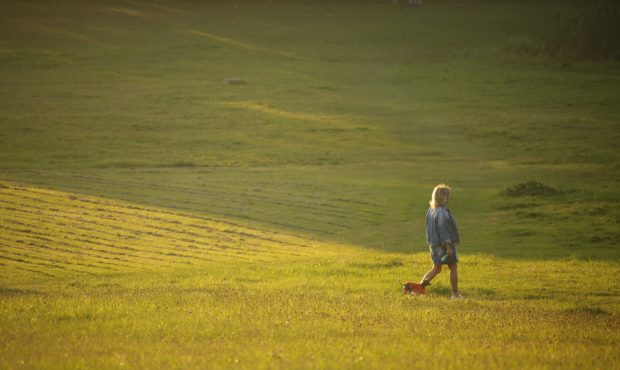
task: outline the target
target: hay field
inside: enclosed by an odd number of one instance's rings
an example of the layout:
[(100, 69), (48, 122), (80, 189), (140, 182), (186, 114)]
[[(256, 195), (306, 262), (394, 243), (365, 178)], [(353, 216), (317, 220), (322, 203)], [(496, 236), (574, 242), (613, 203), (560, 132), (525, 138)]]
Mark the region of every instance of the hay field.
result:
[[(427, 1), (421, 8), (385, 1), (35, 1), (2, 1), (0, 14), (0, 367), (9, 369), (224, 368), (446, 368), (451, 369), (614, 368), (619, 359), (620, 289), (614, 278), (620, 272), (619, 223), (620, 69), (617, 62), (553, 57), (519, 51), (553, 31), (562, 2), (462, 1)], [(424, 232), (424, 216), (432, 187), (442, 181), (454, 188), (451, 206), (462, 232), (460, 283), (466, 301), (451, 301), (447, 272), (441, 274), (424, 297), (402, 296), (399, 282), (420, 278), (430, 267)]]

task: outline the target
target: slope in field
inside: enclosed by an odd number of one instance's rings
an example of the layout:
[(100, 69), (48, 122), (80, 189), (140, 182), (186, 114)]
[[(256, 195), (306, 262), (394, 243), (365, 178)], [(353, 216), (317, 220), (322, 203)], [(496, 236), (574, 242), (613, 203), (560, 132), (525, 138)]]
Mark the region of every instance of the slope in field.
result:
[(163, 209), (150, 208), (131, 203), (91, 196), (27, 186), (10, 182), (0, 181), (0, 279), (5, 281), (40, 276), (58, 277), (79, 274), (98, 274), (140, 270), (158, 271), (163, 268), (248, 262), (258, 262), (284, 258), (296, 258), (318, 253), (313, 242), (293, 236), (203, 216), (190, 215)]

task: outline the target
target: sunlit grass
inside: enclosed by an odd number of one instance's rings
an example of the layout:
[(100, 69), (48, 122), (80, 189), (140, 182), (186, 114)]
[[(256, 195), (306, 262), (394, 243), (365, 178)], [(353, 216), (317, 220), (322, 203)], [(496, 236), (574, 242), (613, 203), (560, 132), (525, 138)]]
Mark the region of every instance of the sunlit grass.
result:
[(130, 367), (204, 368), (238, 366), (243, 368), (282, 367), (406, 367), (412, 358), (400, 342), (417, 350), (416, 366), (446, 366), (442, 357), (454, 357), (448, 368), (529, 367), (596, 367), (616, 361), (620, 302), (618, 286), (601, 283), (601, 272), (614, 276), (620, 272), (616, 262), (590, 262), (579, 260), (517, 261), (490, 256), (462, 253), (461, 283), (466, 301), (450, 301), (447, 274), (439, 275), (426, 297), (402, 296), (399, 286), (403, 279), (418, 279), (429, 266), (427, 253), (409, 254), (375, 252), (343, 245), (330, 245), (207, 218), (84, 195), (27, 187), (4, 182), (0, 191), (3, 221), (1, 258), (2, 278), (1, 299), (3, 344), (0, 351), (2, 367)]

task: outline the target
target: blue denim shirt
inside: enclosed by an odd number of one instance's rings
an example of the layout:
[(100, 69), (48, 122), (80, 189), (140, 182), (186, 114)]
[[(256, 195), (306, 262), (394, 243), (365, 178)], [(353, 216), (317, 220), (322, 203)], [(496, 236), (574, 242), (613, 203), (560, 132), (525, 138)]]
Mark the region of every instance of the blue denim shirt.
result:
[(426, 229), (427, 241), (430, 246), (439, 246), (445, 243), (456, 244), (460, 243), (460, 239), (455, 218), (445, 206), (441, 206), (434, 209), (433, 208), (429, 208), (426, 215)]

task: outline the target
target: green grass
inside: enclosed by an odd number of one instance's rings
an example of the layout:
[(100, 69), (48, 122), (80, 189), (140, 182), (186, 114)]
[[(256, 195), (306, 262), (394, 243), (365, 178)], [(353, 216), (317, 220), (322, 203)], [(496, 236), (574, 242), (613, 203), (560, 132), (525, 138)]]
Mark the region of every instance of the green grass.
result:
[[(46, 284), (45, 291), (27, 290), (3, 291), (11, 302), (1, 319), (9, 340), (4, 345), (12, 361), (3, 363), (10, 366), (24, 361), (26, 367), (47, 368), (58, 366), (99, 368), (142, 367), (182, 368), (288, 368), (292, 367), (393, 368), (435, 366), (450, 368), (598, 368), (617, 359), (617, 315), (618, 305), (609, 306), (611, 292), (596, 286), (586, 294), (567, 287), (562, 289), (566, 268), (566, 263), (525, 263), (505, 262), (486, 257), (469, 257), (466, 280), (470, 297), (466, 302), (451, 302), (446, 297), (448, 289), (444, 280), (428, 298), (401, 297), (394, 280), (407, 273), (411, 264), (426, 264), (426, 254), (402, 259), (403, 265), (390, 266), (391, 260), (385, 258), (368, 263), (330, 261), (312, 259), (283, 266), (268, 264), (259, 268), (241, 264), (236, 267), (142, 275), (109, 276), (59, 284)], [(610, 264), (574, 262), (567, 267), (581, 272), (568, 278), (597, 280), (599, 268), (608, 269)], [(533, 285), (514, 286), (508, 283), (514, 275), (511, 267), (536, 276), (543, 268), (554, 278), (544, 278)]]
[[(614, 278), (619, 272), (619, 206), (620, 72), (617, 63), (567, 62), (515, 54), (515, 45), (552, 30), (562, 2), (429, 1), (418, 9), (381, 1), (304, 2), (80, 1), (50, 2), (29, 0), (0, 3), (0, 367), (5, 368), (499, 368), (613, 368), (619, 359), (620, 292)], [(432, 187), (445, 181), (455, 190), (450, 202), (462, 232), (460, 275), (465, 302), (451, 302), (447, 273), (440, 274), (426, 297), (401, 296), (399, 282), (419, 278), (430, 268), (424, 233), (424, 214)], [(506, 194), (533, 180), (558, 192)], [(233, 76), (241, 79), (241, 84), (222, 83)]]

